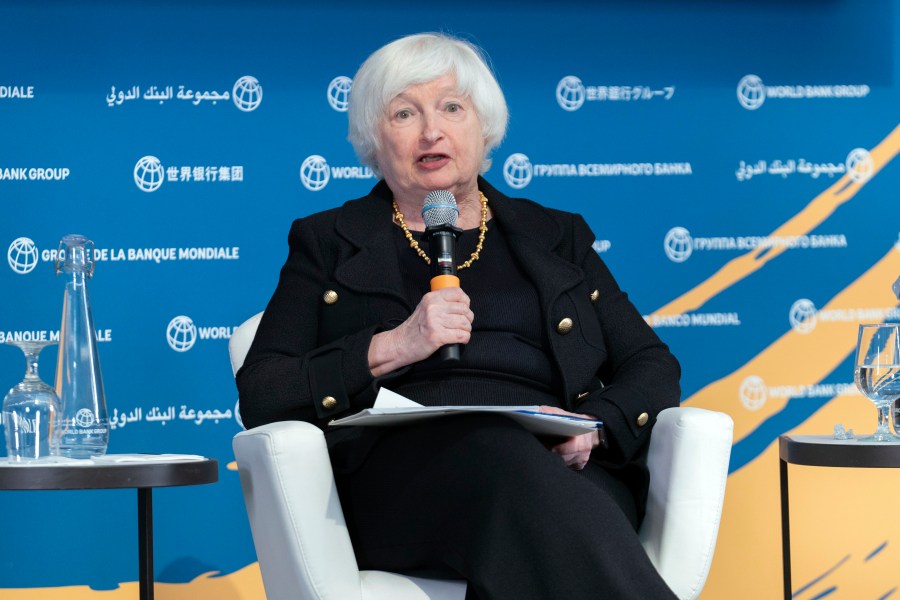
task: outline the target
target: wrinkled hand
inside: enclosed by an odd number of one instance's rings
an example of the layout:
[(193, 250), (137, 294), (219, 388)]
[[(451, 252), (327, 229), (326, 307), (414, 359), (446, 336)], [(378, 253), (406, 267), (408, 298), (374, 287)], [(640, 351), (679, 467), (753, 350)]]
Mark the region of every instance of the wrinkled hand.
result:
[(447, 344), (468, 343), (471, 334), (474, 315), (470, 308), (470, 299), (461, 288), (444, 288), (425, 294), (410, 317), (393, 330), (380, 333), (373, 337), (369, 350), (369, 365), (374, 377), (422, 360), (430, 356), (439, 348)]
[[(592, 450), (600, 444), (599, 434), (596, 430), (587, 433), (570, 437), (563, 442), (549, 447), (551, 451), (561, 456), (567, 466), (576, 470), (582, 470), (588, 463)], [(596, 420), (592, 415), (573, 413), (556, 407), (543, 405), (538, 408), (541, 413), (564, 415)]]

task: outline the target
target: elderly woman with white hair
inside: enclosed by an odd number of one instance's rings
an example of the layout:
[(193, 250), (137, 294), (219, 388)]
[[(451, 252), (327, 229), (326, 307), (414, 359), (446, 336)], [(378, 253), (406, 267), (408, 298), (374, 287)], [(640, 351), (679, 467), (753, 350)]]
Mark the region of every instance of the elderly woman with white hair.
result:
[[(382, 178), (367, 196), (293, 222), (288, 257), (238, 379), (242, 420), (249, 427), (280, 420), (305, 420), (324, 429), (340, 496), (360, 568), (467, 579), (469, 598), (493, 599), (674, 598), (641, 549), (636, 530), (643, 513), (648, 480), (645, 457), (656, 414), (679, 403), (679, 364), (620, 289), (592, 246), (594, 236), (582, 217), (503, 195), (480, 176), (490, 167), (490, 153), (504, 137), (508, 118), (504, 95), (477, 47), (444, 34), (421, 34), (398, 39), (370, 55), (354, 78), (349, 111), (349, 137), (362, 162)], [(474, 413), (399, 427), (331, 428), (329, 421), (372, 406), (379, 388), (386, 387), (425, 405), (538, 405), (544, 411), (604, 421), (605, 444), (596, 431), (564, 439), (537, 437), (506, 417)], [(423, 199), (433, 190), (451, 191), (459, 207), (456, 261), (460, 286), (428, 290), (432, 272), (424, 246)], [(442, 360), (438, 349), (457, 343), (462, 349), (459, 360)]]

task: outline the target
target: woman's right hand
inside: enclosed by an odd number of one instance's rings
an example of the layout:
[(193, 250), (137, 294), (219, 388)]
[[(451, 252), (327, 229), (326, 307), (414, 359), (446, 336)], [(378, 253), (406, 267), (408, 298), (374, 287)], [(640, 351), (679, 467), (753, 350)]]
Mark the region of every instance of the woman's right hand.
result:
[(450, 344), (466, 344), (470, 338), (474, 314), (470, 308), (470, 298), (459, 287), (449, 287), (426, 293), (410, 317), (393, 330), (382, 332), (373, 336), (368, 353), (369, 366), (373, 376), (378, 376), (425, 359), (441, 347)]

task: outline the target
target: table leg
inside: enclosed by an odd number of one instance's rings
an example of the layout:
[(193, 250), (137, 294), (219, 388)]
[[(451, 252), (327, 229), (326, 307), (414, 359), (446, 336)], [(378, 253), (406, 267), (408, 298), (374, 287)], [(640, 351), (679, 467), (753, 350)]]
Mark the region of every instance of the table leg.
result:
[(138, 488), (138, 534), (139, 556), (139, 600), (153, 600), (154, 596), (153, 550), (152, 527), (152, 488)]
[(782, 545), (783, 579), (784, 600), (790, 600), (792, 597), (790, 542), (789, 505), (788, 478), (788, 466), (785, 460), (780, 459), (780, 489), (781, 511)]

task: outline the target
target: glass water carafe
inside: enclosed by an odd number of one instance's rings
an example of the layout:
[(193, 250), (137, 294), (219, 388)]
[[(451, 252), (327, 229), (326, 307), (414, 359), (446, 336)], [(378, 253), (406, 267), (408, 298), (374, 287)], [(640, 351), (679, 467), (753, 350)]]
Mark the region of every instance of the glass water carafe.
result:
[(60, 345), (55, 384), (61, 403), (61, 413), (59, 439), (59, 455), (72, 458), (85, 458), (106, 453), (109, 435), (109, 423), (94, 326), (87, 284), (94, 272), (93, 243), (81, 235), (72, 234), (63, 237), (60, 244), (56, 266), (57, 274), (65, 276), (65, 287), (60, 334)]

